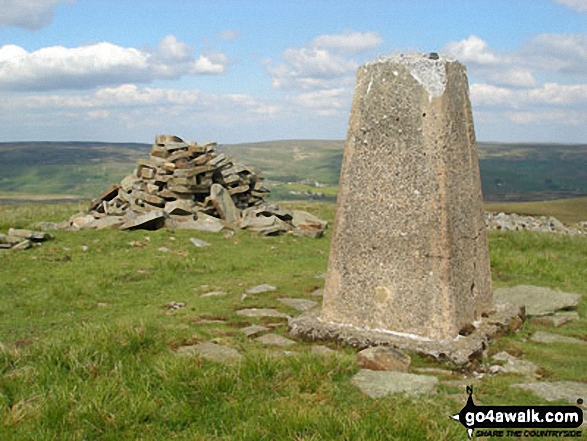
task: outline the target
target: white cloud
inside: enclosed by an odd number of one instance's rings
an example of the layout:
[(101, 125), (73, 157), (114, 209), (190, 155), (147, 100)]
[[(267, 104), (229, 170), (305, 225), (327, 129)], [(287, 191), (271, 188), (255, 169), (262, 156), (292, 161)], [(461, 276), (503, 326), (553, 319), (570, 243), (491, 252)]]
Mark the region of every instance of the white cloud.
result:
[(231, 41), (241, 37), (241, 35), (240, 31), (233, 29), (229, 29), (231, 30), (224, 30), (220, 32), (217, 36), (218, 39), (227, 41)]
[(106, 85), (114, 85), (135, 82), (148, 82), (158, 79), (174, 79), (191, 74), (220, 74), (224, 72), (228, 63), (228, 58), (222, 53), (201, 54), (198, 60), (194, 58), (188, 45), (178, 41), (175, 36), (170, 35), (165, 37), (154, 51), (148, 51), (118, 46), (108, 42), (103, 42), (72, 48), (60, 46), (45, 47), (30, 53), (18, 46), (8, 45), (0, 46), (0, 89), (25, 91), (32, 90), (86, 89)]
[(537, 69), (559, 72), (567, 74), (587, 75), (587, 34), (541, 34), (534, 37), (519, 50), (519, 61), (527, 64)]
[(536, 79), (530, 70), (525, 68), (513, 67), (514, 68), (499, 69), (492, 73), (488, 73), (488, 77), (491, 83), (501, 86), (524, 87), (531, 87), (536, 85)]
[(0, 27), (19, 27), (31, 30), (38, 30), (50, 24), (53, 19), (55, 5), (59, 3), (73, 3), (74, 0), (0, 0)]
[(351, 90), (348, 88), (339, 88), (335, 89), (330, 89), (315, 91), (288, 96), (287, 100), (293, 103), (298, 104), (304, 107), (313, 108), (328, 108), (330, 109), (345, 108), (350, 105), (351, 97)]
[(488, 45), (484, 40), (474, 35), (472, 35), (466, 39), (456, 42), (451, 42), (444, 47), (442, 52), (454, 56), (460, 61), (466, 64), (487, 65), (495, 65), (504, 62), (502, 58), (489, 49)]
[(563, 5), (577, 12), (587, 12), (587, 0), (555, 0), (555, 2)]
[(344, 54), (358, 54), (374, 48), (383, 42), (383, 40), (378, 33), (374, 32), (358, 33), (360, 32), (348, 32), (348, 33), (329, 35), (322, 35), (315, 38), (312, 43), (314, 47), (329, 49)]
[(545, 83), (539, 87), (516, 90), (495, 86), (488, 84), (472, 84), (470, 87), (472, 104), (478, 106), (500, 106), (510, 108), (518, 108), (526, 106), (553, 106), (557, 107), (566, 106), (582, 106), (587, 105), (587, 84), (569, 85), (563, 85), (555, 83)]

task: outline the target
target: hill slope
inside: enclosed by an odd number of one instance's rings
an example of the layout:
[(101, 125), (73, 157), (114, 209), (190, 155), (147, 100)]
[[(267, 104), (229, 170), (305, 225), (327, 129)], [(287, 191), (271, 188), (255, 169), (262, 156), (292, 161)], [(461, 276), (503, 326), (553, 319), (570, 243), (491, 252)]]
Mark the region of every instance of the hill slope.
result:
[[(51, 194), (74, 195), (85, 198), (93, 197), (110, 184), (118, 181), (127, 173), (131, 172), (137, 159), (148, 155), (150, 146), (146, 144), (89, 143), (73, 142), (35, 142), (31, 143), (0, 143), (0, 192), (5, 200), (12, 193)], [(521, 201), (553, 199), (587, 194), (587, 145), (478, 143), (484, 198), (488, 201)], [(344, 141), (312, 140), (285, 140), (267, 142), (221, 145), (218, 149), (233, 157), (238, 161), (260, 169), (273, 186), (275, 198), (305, 198), (319, 193), (330, 199), (335, 199), (343, 152)]]

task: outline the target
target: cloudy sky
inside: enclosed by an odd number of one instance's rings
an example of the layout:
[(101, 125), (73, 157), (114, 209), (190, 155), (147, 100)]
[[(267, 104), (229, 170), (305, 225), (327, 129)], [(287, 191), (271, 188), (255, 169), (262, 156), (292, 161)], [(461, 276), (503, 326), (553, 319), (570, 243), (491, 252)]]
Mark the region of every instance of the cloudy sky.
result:
[(53, 140), (78, 140), (151, 142), (156, 133), (173, 133), (190, 140), (229, 143), (279, 139), (341, 139), (345, 138), (356, 69), (362, 62), (389, 54), (432, 51), (452, 55), (467, 65), (478, 140), (486, 141), (587, 143), (587, 0), (177, 0), (0, 0), (0, 141)]

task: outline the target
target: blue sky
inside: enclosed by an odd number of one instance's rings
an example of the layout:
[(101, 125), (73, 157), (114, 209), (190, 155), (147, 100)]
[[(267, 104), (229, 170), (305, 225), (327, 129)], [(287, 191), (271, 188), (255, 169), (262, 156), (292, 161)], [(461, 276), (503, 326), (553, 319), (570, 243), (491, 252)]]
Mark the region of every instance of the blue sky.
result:
[(477, 138), (482, 141), (587, 143), (587, 0), (372, 0), (352, 1), (337, 0), (287, 1), (236, 0), (148, 1), (127, 0), (0, 0), (0, 141), (53, 140), (79, 140), (151, 142), (156, 133), (172, 133), (191, 140), (230, 143), (278, 139), (341, 139), (345, 138), (356, 69), (361, 63), (386, 54), (435, 51), (454, 56), (468, 67)]

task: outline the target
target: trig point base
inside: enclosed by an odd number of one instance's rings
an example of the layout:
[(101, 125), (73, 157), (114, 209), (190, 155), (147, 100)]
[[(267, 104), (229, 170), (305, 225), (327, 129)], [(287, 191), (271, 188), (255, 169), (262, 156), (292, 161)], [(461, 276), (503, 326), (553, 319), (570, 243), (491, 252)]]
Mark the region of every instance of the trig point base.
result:
[(389, 335), (395, 346), (403, 346), (396, 341), (441, 343), (446, 346), (492, 310), (493, 304), (488, 248), (483, 212), (480, 176), (466, 70), (459, 62), (432, 53), (390, 57), (367, 63), (358, 70), (341, 173), (337, 212), (334, 227), (322, 309), (319, 314), (311, 314), (294, 319), (290, 323), (292, 333), (310, 338), (317, 337), (321, 329), (332, 338), (358, 339), (347, 333), (351, 330), (370, 334)]

